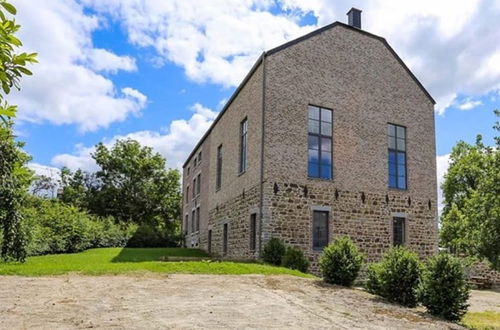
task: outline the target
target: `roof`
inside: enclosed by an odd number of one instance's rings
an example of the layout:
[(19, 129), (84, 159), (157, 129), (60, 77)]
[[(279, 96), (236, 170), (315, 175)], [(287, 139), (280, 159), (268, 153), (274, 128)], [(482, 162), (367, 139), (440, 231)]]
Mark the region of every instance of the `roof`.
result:
[(378, 40), (382, 42), (414, 81), (417, 85), (431, 101), (434, 105), (436, 102), (422, 84), (407, 66), (399, 56), (384, 38), (366, 31), (341, 22), (335, 21), (337, 22), (332, 23), (281, 45), (270, 50), (263, 52), (259, 57), (238, 87), (229, 99), (219, 114), (209, 128), (196, 145), (184, 163), (183, 168), (185, 167), (220, 119), (229, 107), (263, 60), (267, 56), (274, 54), (294, 45), (335, 27), (340, 26), (360, 33), (367, 36)]

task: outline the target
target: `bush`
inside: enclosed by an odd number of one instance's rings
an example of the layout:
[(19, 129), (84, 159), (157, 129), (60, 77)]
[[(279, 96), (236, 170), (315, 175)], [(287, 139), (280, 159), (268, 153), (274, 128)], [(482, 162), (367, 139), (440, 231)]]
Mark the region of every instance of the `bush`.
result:
[(425, 269), (422, 276), (421, 283), (418, 290), (418, 296), (420, 301), (427, 309), (430, 314), (452, 321), (459, 321), (467, 311), (468, 306), (467, 301), (469, 297), (469, 289), (465, 277), (464, 271), (462, 266), (460, 260), (446, 253), (442, 253), (434, 256), (427, 261)]
[(287, 247), (284, 255), (282, 259), (282, 266), (286, 267), (286, 268), (298, 270), (302, 272), (306, 272), (309, 266), (309, 262), (304, 255), (302, 250), (298, 248), (294, 247)]
[(319, 261), (319, 265), (325, 282), (345, 286), (352, 286), (361, 268), (364, 257), (359, 251), (357, 247), (348, 236), (338, 238), (324, 249)]
[(24, 229), (27, 234), (27, 250), (29, 255), (36, 255), (79, 252), (90, 248), (105, 247), (115, 247), (124, 246), (136, 230), (137, 225), (131, 224), (121, 225), (116, 223), (112, 217), (102, 219), (88, 214), (75, 207), (69, 206), (55, 200), (32, 199), (30, 205), (23, 212), (25, 219), (23, 223)]
[(412, 307), (416, 306), (417, 302), (417, 289), (422, 267), (417, 255), (403, 247), (397, 247), (391, 249), (383, 258), (381, 262), (370, 265), (368, 272), (368, 276), (367, 289), (372, 293), (377, 294), (391, 301), (405, 306)]
[(177, 235), (172, 236), (169, 231), (160, 225), (144, 224), (139, 226), (135, 232), (125, 246), (130, 247), (174, 247), (179, 246), (180, 237), (175, 236)]
[(280, 266), (282, 263), (282, 259), (286, 251), (286, 248), (283, 242), (279, 239), (275, 238), (271, 238), (269, 242), (264, 246), (262, 257), (265, 262), (273, 265)]

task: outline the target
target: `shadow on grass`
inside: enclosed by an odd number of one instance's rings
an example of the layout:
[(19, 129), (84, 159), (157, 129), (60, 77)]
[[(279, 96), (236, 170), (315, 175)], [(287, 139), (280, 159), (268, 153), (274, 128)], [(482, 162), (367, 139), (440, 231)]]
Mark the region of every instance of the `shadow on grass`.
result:
[(179, 248), (122, 248), (119, 254), (114, 257), (111, 261), (114, 263), (125, 262), (141, 262), (160, 261), (164, 258), (169, 256), (182, 257), (205, 257), (208, 255), (201, 250), (197, 249)]

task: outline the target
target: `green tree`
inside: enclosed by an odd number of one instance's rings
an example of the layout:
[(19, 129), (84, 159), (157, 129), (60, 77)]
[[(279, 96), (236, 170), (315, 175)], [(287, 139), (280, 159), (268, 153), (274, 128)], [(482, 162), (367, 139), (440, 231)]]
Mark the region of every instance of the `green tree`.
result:
[(16, 107), (7, 103), (5, 96), (10, 93), (12, 87), (20, 89), (20, 77), (33, 74), (26, 68), (27, 64), (36, 62), (36, 54), (16, 53), (16, 49), (22, 45), (21, 41), (14, 35), (20, 28), (9, 15), (16, 15), (16, 8), (5, 0), (0, 0), (0, 83), (1, 87), (0, 96), (0, 222), (3, 236), (1, 250), (1, 258), (23, 261), (26, 255), (25, 243), (21, 223), (22, 219), (21, 208), (32, 174), (24, 165), (30, 158), (21, 150), (22, 144), (16, 142), (13, 135), (11, 118), (15, 117)]
[[(479, 134), (474, 145), (461, 141), (453, 148), (450, 158), (450, 165), (442, 186), (444, 199), (444, 206), (441, 218), (442, 227), (440, 233), (441, 243), (455, 253), (461, 253), (489, 260), (493, 268), (500, 269), (500, 212), (500, 138), (495, 136), (496, 147), (485, 146)], [(498, 122), (493, 126), (496, 131), (500, 131), (500, 126)], [(496, 110), (495, 114), (500, 117), (500, 111)]]
[(180, 178), (179, 171), (166, 168), (166, 160), (159, 154), (153, 152), (152, 148), (143, 146), (137, 141), (128, 139), (117, 141), (113, 147), (109, 148), (101, 143), (96, 146), (96, 150), (92, 155), (100, 169), (94, 173), (89, 173), (79, 170), (73, 173), (67, 169), (62, 169), (61, 176), (62, 192), (59, 198), (65, 202), (88, 210), (92, 213), (104, 217), (111, 216), (120, 222), (131, 222), (151, 227), (140, 229), (144, 231), (159, 230), (172, 235), (178, 231), (181, 199)]

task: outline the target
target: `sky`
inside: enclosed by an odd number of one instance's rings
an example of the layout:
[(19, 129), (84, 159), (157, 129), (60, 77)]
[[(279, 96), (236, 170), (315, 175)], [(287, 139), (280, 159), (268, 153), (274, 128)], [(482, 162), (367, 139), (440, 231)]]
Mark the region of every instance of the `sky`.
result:
[(224, 0), (11, 0), (18, 10), (17, 21), (22, 27), (19, 33), (25, 51), (39, 53), (39, 63), (31, 67), (34, 76), (23, 78), (21, 91), (11, 93), (7, 99), (10, 103), (19, 105), (16, 134), (26, 145), (25, 149), (33, 156), (31, 167), (38, 173), (49, 174), (64, 166), (74, 169), (94, 170), (96, 166), (90, 156), (95, 144), (101, 142), (110, 145), (118, 139), (130, 137), (152, 147), (166, 158), (168, 167), (181, 168), (184, 160), (261, 53), (334, 21), (347, 22), (346, 12), (352, 7), (361, 8), (363, 29), (385, 38), (435, 99), (438, 179), (442, 180), (452, 147), (460, 140), (474, 143), (477, 133), (482, 134), (487, 144), (493, 144), (494, 108), (500, 108), (500, 0), (423, 0), (411, 1), (389, 0)]

